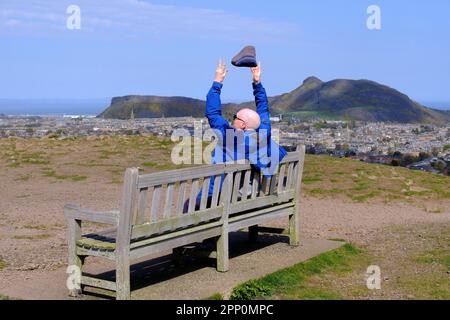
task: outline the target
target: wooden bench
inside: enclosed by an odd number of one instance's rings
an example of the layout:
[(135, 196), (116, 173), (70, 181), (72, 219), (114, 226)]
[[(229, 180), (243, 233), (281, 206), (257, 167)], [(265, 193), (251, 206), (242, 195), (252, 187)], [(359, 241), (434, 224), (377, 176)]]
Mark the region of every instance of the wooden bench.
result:
[[(81, 274), (81, 289), (85, 286), (95, 287), (115, 291), (117, 299), (130, 299), (130, 263), (134, 260), (212, 238), (216, 238), (216, 248), (217, 270), (225, 273), (229, 268), (228, 233), (248, 227), (255, 237), (257, 225), (283, 217), (289, 217), (289, 229), (290, 245), (299, 245), (299, 201), (305, 150), (304, 146), (298, 146), (295, 152), (289, 152), (280, 165), (277, 174), (271, 177), (264, 177), (249, 164), (231, 164), (209, 165), (171, 171), (140, 175), (137, 168), (126, 169), (124, 180), (121, 206), (119, 211), (96, 212), (69, 204), (64, 207), (64, 213), (68, 221), (68, 262), (70, 266), (78, 266), (81, 272), (85, 258), (89, 256), (102, 257), (116, 262), (116, 281), (109, 281)], [(82, 221), (86, 221), (111, 225), (110, 229), (93, 234), (82, 234)], [(214, 191), (212, 199), (207, 199), (209, 184), (214, 180)], [(196, 197), (202, 189), (201, 202), (196, 204)], [(81, 290), (70, 290), (71, 295), (79, 295)], [(219, 193), (220, 178), (224, 177), (222, 189)], [(190, 201), (186, 213), (185, 205), (186, 201)]]

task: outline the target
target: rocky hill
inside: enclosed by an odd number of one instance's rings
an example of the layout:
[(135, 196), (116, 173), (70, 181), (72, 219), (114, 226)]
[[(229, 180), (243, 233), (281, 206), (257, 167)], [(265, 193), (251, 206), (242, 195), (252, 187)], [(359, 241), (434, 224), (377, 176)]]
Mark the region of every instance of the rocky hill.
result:
[[(350, 80), (340, 79), (324, 82), (315, 77), (310, 77), (304, 80), (302, 85), (290, 92), (269, 98), (270, 107), (273, 114), (293, 114), (301, 118), (306, 117), (350, 119), (365, 121), (385, 121), (407, 123), (444, 123), (450, 121), (450, 112), (428, 108), (412, 100), (406, 95), (394, 89), (370, 80)], [(184, 116), (203, 117), (204, 113), (205, 101), (186, 97), (131, 96), (112, 98), (111, 106), (101, 113), (98, 117), (125, 119), (130, 119), (132, 109), (135, 118), (162, 117), (179, 117)], [(230, 115), (236, 110), (243, 107), (254, 107), (254, 101), (238, 104), (223, 104), (224, 115)]]

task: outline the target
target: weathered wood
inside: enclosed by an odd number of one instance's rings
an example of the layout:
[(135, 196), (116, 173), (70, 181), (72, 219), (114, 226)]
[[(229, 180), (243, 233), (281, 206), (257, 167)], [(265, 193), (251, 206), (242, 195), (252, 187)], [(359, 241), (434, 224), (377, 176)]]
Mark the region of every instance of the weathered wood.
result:
[(180, 184), (178, 191), (178, 197), (176, 213), (177, 215), (181, 215), (183, 213), (185, 200), (185, 195), (187, 182), (185, 181), (181, 181)]
[(305, 154), (305, 146), (299, 145), (296, 151), (300, 153), (299, 159), (295, 167), (295, 189), (294, 208), (294, 212), (289, 218), (289, 229), (290, 245), (294, 246), (298, 246), (300, 243), (300, 205), (299, 203), (300, 199), (301, 185)]
[(79, 256), (88, 256), (101, 257), (106, 258), (112, 261), (116, 261), (116, 256), (114, 251), (99, 250), (86, 248), (81, 247), (77, 247), (77, 252)]
[(284, 183), (286, 167), (286, 164), (282, 164), (280, 168), (278, 179), (278, 183), (277, 192), (278, 194), (284, 191)]
[(217, 259), (217, 271), (221, 272), (225, 272), (229, 270), (229, 242), (228, 233), (229, 235), (228, 224), (229, 216), (231, 200), (233, 184), (233, 172), (226, 174), (222, 192), (224, 195), (221, 204), (223, 208), (223, 213), (221, 221), (222, 223), (221, 229), (221, 233), (216, 242)]
[[(254, 210), (248, 212), (243, 214), (231, 216), (229, 219), (229, 223), (247, 219), (247, 218), (252, 217), (263, 215), (267, 215), (267, 214), (280, 209), (289, 208), (293, 209), (294, 205), (291, 201), (287, 203), (279, 204), (277, 205)], [(259, 223), (255, 223), (255, 225), (257, 224), (261, 224)]]
[(117, 300), (130, 299), (130, 259), (129, 255), (133, 213), (133, 200), (135, 197), (137, 191), (138, 175), (138, 168), (130, 168), (125, 171), (124, 184), (122, 196), (122, 202), (117, 233), (116, 246), (116, 284), (117, 288), (116, 293)]
[(138, 196), (139, 200), (137, 214), (135, 221), (136, 224), (141, 224), (145, 223), (145, 214), (147, 202), (148, 188), (143, 188), (139, 190), (139, 194)]
[(198, 179), (207, 176), (211, 176), (223, 173), (225, 166), (222, 164), (215, 165), (209, 165), (190, 168), (180, 169), (169, 171), (159, 172), (143, 175), (139, 177), (139, 181), (138, 188), (150, 187), (163, 184), (174, 183), (184, 180), (189, 181), (187, 180)]
[(250, 182), (251, 174), (251, 170), (246, 170), (244, 176), (244, 181), (242, 191), (241, 199), (244, 200), (248, 199), (249, 195), (249, 193), (251, 194), (250, 186), (251, 180)]
[(270, 177), (266, 176), (262, 175), (262, 180), (260, 186), (260, 191), (259, 195), (266, 195), (267, 193), (267, 189), (270, 182)]
[(230, 205), (230, 214), (235, 214), (241, 212), (247, 211), (272, 205), (285, 202), (290, 202), (294, 197), (294, 191), (286, 191), (278, 195), (271, 195), (260, 197), (253, 199), (249, 199), (235, 203)]
[(199, 183), (199, 179), (193, 179), (190, 192), (189, 200), (188, 213), (193, 213), (191, 212), (195, 211), (197, 195), (198, 193)]
[(251, 199), (253, 199), (257, 197), (259, 193), (260, 187), (260, 173), (259, 171), (255, 171), (253, 176), (252, 189)]
[(174, 189), (174, 183), (169, 183), (167, 186), (165, 203), (164, 208), (164, 213), (163, 218), (166, 219), (170, 217), (171, 216), (173, 199)]
[(110, 281), (92, 277), (86, 276), (82, 276), (81, 280), (81, 284), (93, 287), (101, 288), (112, 291), (116, 291), (117, 287), (115, 282)]
[(167, 219), (148, 224), (140, 225), (133, 227), (132, 234), (132, 238), (135, 239), (143, 237), (149, 237), (156, 234), (160, 234), (184, 228), (201, 224), (221, 217), (222, 211), (222, 207), (218, 207), (211, 209), (207, 209), (203, 211), (193, 213)]
[(250, 226), (254, 225), (258, 225), (266, 223), (270, 221), (291, 215), (293, 211), (293, 206), (289, 206), (291, 207), (273, 209), (265, 214), (258, 214), (252, 215), (250, 214), (246, 215), (241, 219), (230, 219), (229, 224), (228, 231), (231, 232), (237, 231)]
[[(68, 265), (78, 268), (80, 276), (82, 274), (82, 270), (83, 262), (82, 258), (78, 255), (76, 242), (81, 238), (81, 220), (76, 220), (72, 218), (68, 218), (68, 232), (67, 236), (68, 242)], [(82, 293), (81, 288), (77, 288), (69, 289), (69, 296), (76, 297)]]
[(292, 184), (296, 177), (295, 178), (294, 165), (295, 164), (294, 162), (290, 162), (288, 167), (287, 180), (286, 186), (286, 190), (293, 189), (293, 188)]
[(242, 173), (241, 172), (237, 172), (234, 176), (234, 181), (232, 195), (232, 200), (230, 200), (234, 203), (236, 203), (238, 199), (239, 193), (240, 184), (241, 178)]
[(269, 191), (268, 195), (272, 195), (276, 192), (275, 191), (277, 185), (278, 177), (275, 175), (273, 175), (270, 180)]
[(281, 164), (285, 164), (287, 163), (299, 161), (298, 160), (301, 155), (301, 153), (300, 151), (296, 151), (294, 152), (289, 152), (283, 159), (280, 163)]
[(217, 207), (219, 198), (220, 188), (221, 175), (217, 175), (214, 179), (214, 183), (212, 199), (211, 204), (211, 208)]
[(206, 177), (203, 181), (202, 189), (202, 193), (200, 205), (200, 210), (204, 210), (207, 206), (208, 194), (210, 185), (211, 177)]
[(194, 227), (190, 229), (190, 233), (174, 236), (174, 234), (165, 235), (154, 239), (149, 239), (141, 242), (139, 246), (133, 249), (130, 254), (130, 259), (139, 259), (146, 256), (164, 252), (171, 249), (201, 241), (218, 236), (221, 232), (221, 223), (218, 222), (214, 224), (208, 224), (208, 228), (201, 226)]
[(150, 221), (153, 222), (157, 221), (158, 219), (159, 213), (159, 209), (161, 202), (161, 195), (162, 185), (157, 185), (156, 187), (155, 185), (153, 192), (151, 209), (150, 214)]
[(85, 221), (101, 223), (104, 224), (117, 225), (118, 221), (119, 213), (118, 211), (94, 211), (86, 208), (82, 208), (76, 205), (70, 204), (64, 205), (64, 214), (67, 219), (73, 219)]

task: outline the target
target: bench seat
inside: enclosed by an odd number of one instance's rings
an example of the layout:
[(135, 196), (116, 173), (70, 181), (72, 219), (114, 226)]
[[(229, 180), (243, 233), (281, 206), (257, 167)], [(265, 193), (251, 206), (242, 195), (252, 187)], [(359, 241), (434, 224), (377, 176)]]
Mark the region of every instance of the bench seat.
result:
[[(90, 233), (82, 236), (76, 243), (78, 247), (84, 249), (113, 252), (116, 247), (117, 228), (111, 228), (109, 229), (103, 230), (96, 233)], [(238, 213), (231, 214), (229, 219), (230, 229), (234, 224), (234, 223), (239, 221), (240, 225), (247, 219), (254, 218), (269, 211), (276, 211), (282, 209), (293, 209), (294, 205), (290, 202), (283, 203), (285, 204), (269, 205), (256, 210), (249, 210)], [(178, 230), (161, 233), (152, 234), (148, 236), (131, 237), (130, 242), (130, 249), (141, 246), (138, 242), (151, 239), (158, 243), (160, 236), (165, 236), (164, 240), (171, 237), (176, 237), (182, 230), (189, 230), (189, 226), (187, 226)], [(208, 222), (196, 226), (201, 228), (203, 226), (208, 228)], [(245, 228), (242, 227), (238, 229)]]

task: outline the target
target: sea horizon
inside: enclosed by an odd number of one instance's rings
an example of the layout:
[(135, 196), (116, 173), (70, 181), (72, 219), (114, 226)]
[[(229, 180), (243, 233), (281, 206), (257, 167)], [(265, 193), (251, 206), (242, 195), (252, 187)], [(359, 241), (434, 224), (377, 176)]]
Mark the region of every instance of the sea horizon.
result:
[[(108, 97), (107, 98), (77, 99), (76, 98), (70, 99), (4, 99), (0, 98), (0, 115), (11, 116), (38, 116), (42, 117), (49, 116), (74, 117), (78, 116), (87, 117), (93, 117), (98, 115), (108, 107), (109, 107), (112, 98)], [(433, 102), (424, 102), (420, 101), (421, 104), (429, 108), (441, 110), (450, 110), (450, 102), (441, 102), (437, 101)], [(244, 102), (242, 99), (228, 99), (223, 103), (239, 103)]]

